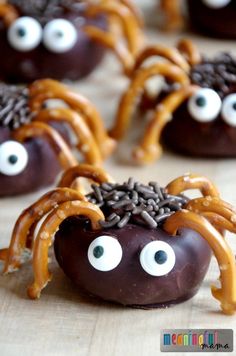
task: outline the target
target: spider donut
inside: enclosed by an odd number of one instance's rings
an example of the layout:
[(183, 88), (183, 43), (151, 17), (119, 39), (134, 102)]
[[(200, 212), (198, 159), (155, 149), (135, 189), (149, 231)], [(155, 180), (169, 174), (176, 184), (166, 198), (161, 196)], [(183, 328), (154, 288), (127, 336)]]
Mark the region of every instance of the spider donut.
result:
[[(106, 134), (101, 117), (93, 105), (85, 98), (79, 94), (73, 92), (63, 85), (53, 80), (39, 80), (26, 87), (18, 87), (4, 84), (0, 84), (0, 196), (6, 196), (27, 193), (53, 183), (60, 171), (76, 165), (77, 161), (73, 154), (75, 143), (78, 150), (84, 157), (84, 161), (94, 165), (101, 164), (104, 158), (110, 154), (114, 147), (114, 142)], [(61, 99), (68, 107), (44, 105), (51, 99)], [(75, 137), (77, 142), (72, 142), (71, 132)]]
[[(178, 43), (177, 48), (170, 48), (159, 45), (155, 45), (145, 48), (137, 57), (129, 87), (122, 96), (115, 124), (111, 132), (112, 137), (118, 140), (123, 137), (129, 126), (136, 102), (141, 93), (144, 93), (142, 102), (146, 103), (142, 107), (152, 111), (151, 119), (144, 132), (142, 140), (134, 152), (134, 158), (140, 163), (148, 163), (159, 157), (162, 151), (160, 140), (173, 150), (187, 155), (205, 157), (236, 157), (236, 60), (228, 53), (217, 54), (214, 58), (204, 58), (190, 40), (184, 39)], [(164, 79), (160, 88), (152, 98), (145, 88), (146, 84), (152, 77), (160, 77)], [(153, 64), (144, 66), (145, 61), (153, 56), (158, 56), (159, 60)]]
[(0, 2), (0, 46), (1, 50), (0, 67), (0, 79), (9, 82), (28, 82), (49, 77), (59, 80), (64, 79), (76, 80), (89, 74), (99, 63), (103, 57), (104, 47), (113, 50), (123, 65), (126, 72), (133, 63), (133, 58), (141, 44), (142, 21), (141, 16), (131, 0), (101, 0), (97, 1), (87, 0), (57, 0), (53, 1), (45, 0), (9, 0)]
[[(64, 174), (58, 188), (45, 195), (22, 213), (15, 224), (9, 249), (0, 250), (0, 257), (4, 262), (4, 273), (12, 272), (21, 266), (23, 253), (27, 250), (32, 253), (34, 281), (28, 288), (28, 296), (33, 299), (39, 298), (42, 290), (53, 277), (48, 269), (48, 251), (53, 242), (57, 261), (67, 276), (85, 292), (108, 301), (119, 303), (123, 305), (144, 308), (165, 307), (187, 300), (196, 294), (206, 274), (213, 252), (219, 265), (221, 288), (212, 287), (212, 294), (220, 302), (223, 313), (232, 314), (236, 311), (236, 270), (234, 254), (222, 234), (223, 230), (236, 231), (236, 220), (235, 209), (229, 204), (221, 200), (215, 186), (205, 177), (189, 174), (175, 180), (162, 189), (155, 181), (145, 185), (131, 178), (126, 182), (121, 184), (112, 182), (105, 171), (85, 164), (70, 169)], [(84, 177), (94, 181), (91, 187), (91, 192), (85, 195), (70, 188), (73, 181), (80, 177)], [(190, 200), (183, 192), (189, 189), (199, 189), (204, 197)], [(38, 224), (43, 219), (40, 229), (34, 237)]]
[(189, 24), (196, 30), (208, 35), (216, 37), (232, 38), (236, 39), (236, 26), (235, 22), (236, 8), (235, 0), (188, 0), (184, 1), (180, 0), (160, 0), (160, 4), (161, 10), (164, 14), (164, 27), (168, 30), (180, 29), (183, 27), (185, 20), (183, 12), (183, 4), (186, 4), (188, 16), (187, 14)]

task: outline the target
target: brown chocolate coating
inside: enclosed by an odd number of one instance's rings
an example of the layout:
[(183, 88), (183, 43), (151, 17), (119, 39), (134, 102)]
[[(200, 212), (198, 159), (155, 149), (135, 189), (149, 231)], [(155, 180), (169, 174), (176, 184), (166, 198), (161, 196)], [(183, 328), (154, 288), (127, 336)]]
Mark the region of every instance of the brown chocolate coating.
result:
[(228, 38), (236, 38), (236, 24), (235, 20), (236, 14), (236, 2), (233, 0), (227, 5), (223, 7), (218, 9), (214, 9), (205, 5), (201, 0), (187, 0), (187, 4), (189, 15), (189, 19), (190, 23), (196, 30), (201, 32), (209, 36)]
[[(141, 226), (130, 224), (121, 229), (108, 229), (95, 232), (91, 231), (89, 222), (77, 217), (73, 217), (64, 221), (56, 235), (54, 245), (56, 257), (59, 264), (67, 276), (77, 285), (88, 294), (110, 301), (125, 305), (145, 308), (156, 307), (161, 307), (181, 302), (190, 298), (197, 292), (203, 280), (208, 269), (211, 257), (211, 251), (206, 241), (198, 234), (192, 230), (184, 229), (181, 231), (180, 236), (172, 237), (159, 228), (155, 229), (148, 229)], [(174, 267), (170, 273), (161, 277), (154, 277), (145, 272), (141, 266), (139, 258), (142, 247), (154, 240), (160, 240), (170, 244), (174, 251), (176, 256), (176, 262)], [(89, 246), (93, 240), (102, 235), (107, 235), (117, 238), (122, 247), (123, 255), (120, 264), (114, 269), (108, 272), (102, 272), (97, 270), (90, 265), (87, 255)]]
[(87, 19), (83, 13), (66, 13), (63, 17), (73, 23), (77, 29), (77, 33), (78, 37), (75, 46), (70, 50), (64, 53), (53, 53), (46, 49), (42, 43), (36, 48), (28, 52), (21, 52), (14, 49), (9, 43), (7, 37), (7, 29), (0, 22), (0, 46), (1, 50), (0, 63), (0, 80), (12, 83), (31, 82), (35, 80), (49, 77), (53, 79), (61, 80), (66, 79), (73, 80), (77, 80), (90, 74), (103, 58), (104, 52), (104, 47), (94, 42), (84, 33), (82, 28), (84, 24), (90, 24), (103, 29), (107, 27), (105, 19), (101, 16), (93, 19)]
[[(46, 186), (53, 184), (61, 170), (61, 167), (57, 158), (56, 154), (46, 139), (40, 138), (34, 138), (27, 141), (23, 144), (28, 154), (28, 164), (22, 173), (14, 176), (10, 176), (0, 173), (0, 197), (3, 197), (24, 194), (35, 191)], [(0, 128), (0, 145), (5, 142), (11, 140), (11, 131), (7, 128)], [(62, 124), (54, 123), (50, 124), (69, 142), (68, 130)]]

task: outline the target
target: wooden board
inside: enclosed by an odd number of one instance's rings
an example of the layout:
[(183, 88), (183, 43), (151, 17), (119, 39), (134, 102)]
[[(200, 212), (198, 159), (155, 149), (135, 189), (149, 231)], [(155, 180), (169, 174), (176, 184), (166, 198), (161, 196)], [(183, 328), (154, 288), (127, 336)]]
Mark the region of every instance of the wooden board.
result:
[[(185, 303), (170, 309), (146, 311), (124, 308), (81, 297), (77, 290), (65, 276), (53, 259), (50, 266), (53, 273), (53, 280), (44, 291), (39, 301), (30, 301), (26, 295), (26, 287), (32, 279), (32, 272), (30, 265), (24, 266), (20, 272), (7, 276), (0, 276), (0, 356), (62, 355), (117, 356), (126, 355), (131, 356), (144, 355), (155, 356), (160, 354), (159, 348), (160, 329), (165, 328), (234, 328), (236, 324), (236, 317), (226, 316), (219, 312), (219, 305), (211, 296), (210, 285), (215, 282), (219, 274), (214, 258), (207, 276), (197, 296)], [(159, 181), (163, 185), (167, 184), (170, 180), (186, 172), (192, 171), (206, 175), (218, 185), (224, 199), (236, 205), (236, 160), (194, 160), (165, 152), (160, 161), (151, 166), (142, 168), (133, 166), (127, 158), (126, 148), (130, 149), (130, 142), (139, 134), (133, 129), (129, 139), (123, 143), (115, 156), (106, 163), (106, 168), (114, 177), (118, 181), (134, 176), (145, 183), (150, 179)], [(103, 115), (108, 127), (113, 122), (115, 110), (121, 91), (127, 84), (127, 80), (119, 75), (119, 68), (113, 56), (107, 56), (100, 68), (90, 76), (88, 80), (73, 86), (81, 92), (87, 95), (97, 106)], [(0, 200), (0, 247), (7, 246), (13, 224), (20, 212), (38, 197), (40, 193), (14, 198)], [(236, 44), (231, 42), (211, 40), (195, 36), (196, 41), (204, 53), (212, 54), (219, 50), (231, 50)], [(157, 30), (149, 27), (148, 35), (151, 40), (173, 45), (179, 36), (158, 34)], [(153, 10), (154, 1), (139, 0), (140, 5), (145, 5), (145, 10), (150, 14)], [(236, 252), (236, 237), (229, 236), (230, 242)], [(140, 126), (140, 121), (137, 121), (136, 127)]]

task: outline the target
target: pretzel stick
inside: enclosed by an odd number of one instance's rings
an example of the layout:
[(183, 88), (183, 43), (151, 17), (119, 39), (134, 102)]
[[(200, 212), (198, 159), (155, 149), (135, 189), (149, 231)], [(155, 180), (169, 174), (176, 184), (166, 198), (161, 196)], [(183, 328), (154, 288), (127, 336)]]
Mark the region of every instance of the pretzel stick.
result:
[(74, 201), (60, 204), (52, 213), (50, 213), (43, 223), (39, 231), (35, 241), (34, 248), (33, 259), (34, 281), (32, 285), (28, 289), (28, 295), (31, 299), (35, 299), (39, 298), (41, 293), (42, 289), (46, 287), (47, 283), (51, 280), (52, 276), (48, 269), (48, 251), (53, 242), (53, 237), (62, 221), (71, 216), (84, 216), (88, 217), (91, 221), (93, 231), (94, 230), (102, 229), (98, 222), (105, 219), (103, 214), (101, 210), (95, 205), (88, 202)]
[(197, 64), (201, 63), (202, 59), (202, 57), (197, 47), (191, 40), (187, 39), (182, 39), (178, 42), (177, 47), (177, 49), (185, 56), (188, 62), (191, 66), (197, 65)]
[(222, 235), (223, 236), (225, 230), (227, 230), (234, 233), (236, 232), (235, 226), (229, 221), (220, 215), (212, 212), (201, 212), (201, 215), (205, 217)]
[[(139, 9), (133, 2), (134, 1), (128, 0), (116, 0), (121, 3), (128, 8), (132, 12), (135, 17), (137, 21), (137, 22), (141, 28), (144, 27), (144, 22), (143, 17), (140, 10)], [(109, 1), (111, 0), (107, 0)]]
[(26, 247), (32, 239), (32, 233), (37, 223), (49, 212), (54, 209), (59, 204), (67, 201), (80, 200), (85, 201), (85, 197), (78, 192), (68, 188), (59, 188), (54, 190), (47, 193), (36, 202), (26, 209), (21, 214), (17, 220), (13, 230), (10, 245), (6, 254), (5, 250), (0, 250), (0, 254), (5, 260), (4, 273), (9, 273), (19, 268), (22, 263), (21, 258), (22, 254)]
[(54, 80), (46, 79), (36, 81), (29, 87), (30, 93), (31, 98), (29, 104), (32, 111), (39, 112), (41, 109), (44, 102), (50, 99), (61, 99), (66, 103), (73, 109), (81, 114), (85, 118), (90, 129), (96, 141), (100, 148), (102, 155), (104, 158), (111, 154), (115, 147), (115, 142), (108, 136), (104, 126), (103, 121), (100, 115), (93, 104), (83, 96), (77, 93), (71, 91), (65, 86)]
[(160, 144), (161, 135), (164, 128), (171, 119), (172, 117), (172, 113), (187, 99), (196, 91), (196, 86), (185, 86), (174, 92), (168, 95), (163, 101), (158, 104), (151, 120), (148, 124), (146, 128), (142, 139), (140, 143), (133, 151), (133, 157), (138, 163), (145, 164), (151, 163), (155, 159), (160, 157), (162, 153), (162, 148)]
[(100, 167), (94, 167), (90, 165), (85, 164), (81, 164), (67, 170), (62, 176), (62, 177), (58, 185), (60, 187), (70, 187), (76, 179), (80, 178), (81, 177), (90, 179), (95, 182), (99, 184), (110, 182), (112, 181), (111, 177)]
[[(140, 36), (141, 34), (137, 22), (136, 18), (127, 6), (125, 6), (120, 3), (112, 2), (100, 3), (96, 5), (89, 5), (87, 9), (86, 14), (93, 17), (97, 15), (102, 13), (108, 16), (112, 20), (114, 17), (119, 20), (122, 29), (123, 35), (122, 39), (126, 41), (130, 52), (130, 53), (135, 56), (140, 47)], [(117, 37), (117, 41), (119, 40)]]
[(208, 243), (213, 251), (219, 265), (220, 273), (221, 288), (217, 289), (214, 285), (211, 289), (213, 296), (221, 302), (221, 308), (225, 314), (233, 314), (236, 309), (236, 271), (235, 258), (233, 253), (226, 241), (207, 219), (195, 213), (186, 210), (182, 210), (174, 214), (167, 219), (164, 225), (164, 230), (169, 234), (176, 235), (180, 228), (189, 228), (198, 232)]
[(69, 147), (64, 140), (56, 130), (43, 123), (37, 122), (32, 122), (32, 123), (25, 125), (18, 129), (12, 132), (13, 138), (20, 142), (24, 142), (28, 139), (38, 137), (45, 139), (49, 142), (52, 148), (57, 156), (59, 162), (62, 168), (66, 169), (70, 167), (78, 164)]
[(176, 48), (172, 48), (161, 45), (150, 45), (140, 52), (136, 57), (135, 65), (134, 67), (134, 71), (135, 71), (142, 66), (146, 59), (148, 59), (152, 56), (156, 56), (163, 57), (168, 60), (174, 64), (178, 66), (186, 72), (188, 72), (190, 68), (189, 64)]
[(93, 40), (99, 43), (112, 51), (118, 59), (121, 64), (123, 68), (124, 74), (128, 76), (134, 64), (134, 58), (124, 45), (118, 41), (117, 40), (113, 33), (107, 33), (104, 31), (92, 26), (85, 26), (84, 28), (83, 26), (83, 31)]
[(194, 189), (199, 189), (203, 196), (218, 197), (219, 197), (219, 193), (218, 190), (214, 184), (207, 178), (206, 177), (195, 174), (191, 174), (189, 173), (174, 180), (167, 185), (166, 189), (169, 194), (174, 195), (178, 195), (182, 193), (187, 190)]
[(11, 5), (6, 3), (2, 3), (4, 4), (0, 4), (0, 18), (2, 18), (4, 23), (7, 28), (19, 17), (19, 15), (17, 11), (14, 6)]
[(184, 24), (184, 19), (181, 13), (181, 4), (182, 0), (160, 0), (160, 7), (163, 12), (164, 12), (165, 18), (165, 22), (163, 26), (164, 29), (168, 31), (176, 30), (182, 29), (182, 28)]
[(129, 126), (132, 114), (133, 114), (135, 101), (141, 94), (144, 89), (145, 84), (147, 80), (157, 75), (166, 77), (167, 78), (182, 85), (186, 85), (189, 83), (189, 79), (185, 72), (178, 67), (167, 63), (157, 63), (147, 68), (141, 68), (136, 72), (135, 72), (128, 89), (127, 90), (122, 97), (119, 106), (114, 127), (111, 131), (111, 136), (116, 139), (120, 139), (123, 137)]
[(53, 120), (54, 121), (64, 122), (70, 125), (77, 138), (78, 142), (77, 146), (78, 150), (82, 152), (85, 158), (85, 161), (89, 163), (89, 164), (100, 165), (102, 161), (102, 158), (99, 149), (95, 140), (87, 125), (84, 121), (82, 117), (76, 112), (70, 109), (62, 108), (57, 109), (47, 109), (40, 111), (37, 115), (34, 120), (47, 123)]

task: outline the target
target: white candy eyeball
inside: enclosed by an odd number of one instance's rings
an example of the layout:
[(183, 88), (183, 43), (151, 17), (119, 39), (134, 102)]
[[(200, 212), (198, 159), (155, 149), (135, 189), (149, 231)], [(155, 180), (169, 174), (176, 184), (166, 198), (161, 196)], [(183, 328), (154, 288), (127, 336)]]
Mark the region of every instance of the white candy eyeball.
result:
[(163, 241), (152, 241), (145, 246), (142, 250), (140, 256), (140, 263), (142, 267), (149, 275), (157, 277), (159, 276), (163, 276), (169, 273), (174, 267), (176, 259), (174, 251), (171, 246), (167, 243)]
[(12, 24), (8, 30), (8, 40), (11, 46), (15, 49), (22, 52), (30, 51), (36, 48), (40, 43), (42, 39), (42, 27), (38, 21), (30, 17), (21, 17)]
[(25, 167), (27, 166), (28, 160), (28, 154), (26, 150), (23, 145), (15, 141), (7, 141), (0, 145), (0, 173), (1, 173), (8, 176), (12, 176), (17, 175), (24, 171)]
[(222, 116), (225, 122), (231, 126), (236, 126), (236, 94), (230, 94), (224, 99), (222, 107)]
[(215, 120), (219, 114), (221, 109), (222, 104), (221, 100), (219, 96), (214, 90), (206, 88), (201, 88), (203, 89), (200, 89), (189, 99), (188, 104), (188, 110), (190, 114), (195, 120), (200, 122), (205, 123)]
[(88, 259), (91, 265), (97, 270), (105, 272), (110, 271), (114, 269), (118, 266), (121, 261), (123, 253), (121, 246), (117, 239), (107, 235), (103, 235), (95, 239), (90, 245), (88, 251)]
[(49, 51), (57, 53), (63, 53), (71, 50), (74, 46), (77, 40), (77, 31), (74, 25), (70, 22), (64, 19), (56, 19), (51, 21), (45, 26), (43, 36), (43, 42), (45, 46)]
[(211, 8), (216, 9), (224, 7), (228, 5), (231, 1), (232, 0), (202, 0), (203, 3), (207, 6)]

